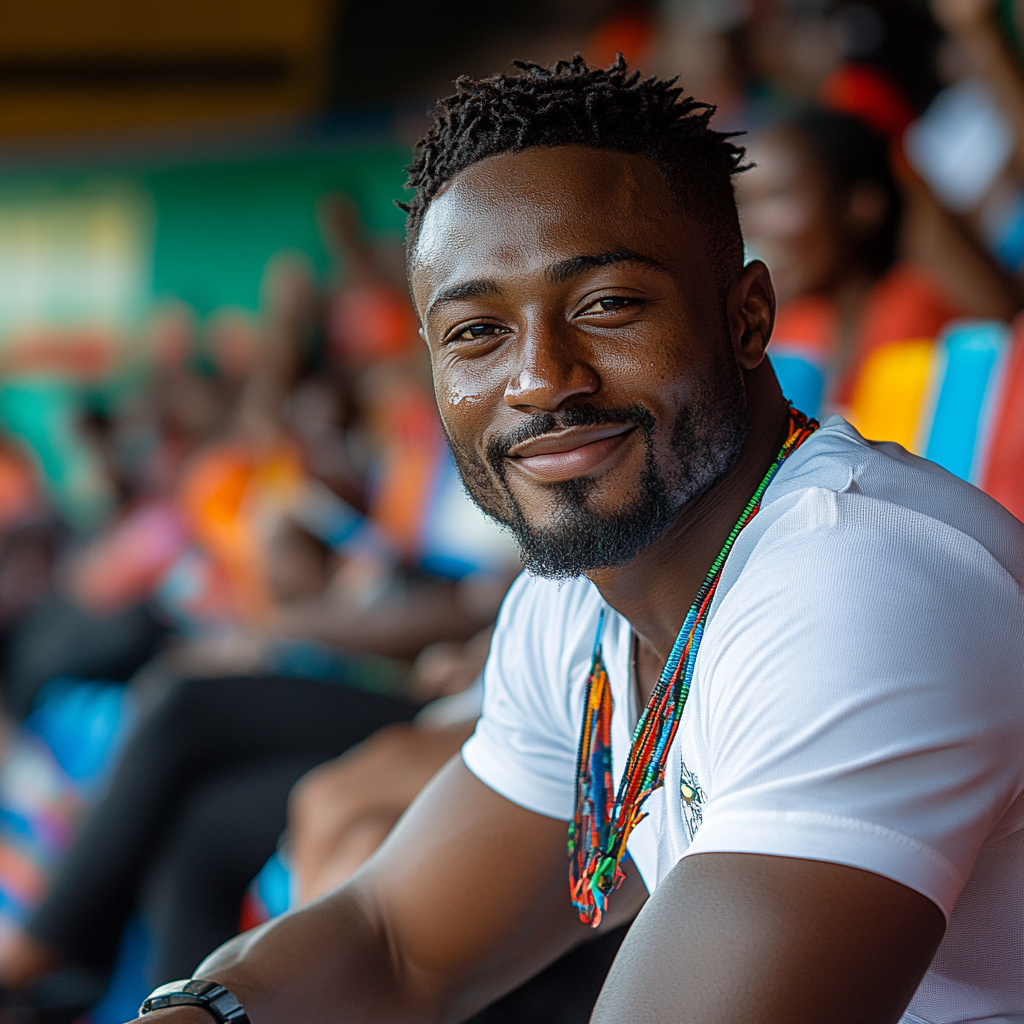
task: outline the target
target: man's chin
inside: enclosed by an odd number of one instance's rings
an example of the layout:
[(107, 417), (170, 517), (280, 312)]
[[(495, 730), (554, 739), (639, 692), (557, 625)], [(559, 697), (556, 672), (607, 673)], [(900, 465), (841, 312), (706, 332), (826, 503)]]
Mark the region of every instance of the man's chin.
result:
[(632, 560), (639, 552), (632, 552), (614, 558), (585, 551), (575, 550), (571, 545), (535, 543), (524, 545), (520, 538), (520, 556), (525, 570), (531, 575), (553, 580), (564, 581), (581, 578), (597, 570), (618, 568)]
[(618, 567), (627, 563), (663, 533), (671, 520), (668, 491), (651, 466), (639, 478), (629, 473), (629, 486), (623, 484), (626, 474), (612, 474), (623, 480), (583, 476), (546, 485), (532, 484), (495, 472), (499, 486), (494, 486), (482, 464), (459, 458), (458, 451), (455, 456), (470, 496), (483, 511), (509, 530), (518, 544), (525, 569), (533, 575), (562, 580), (575, 579), (597, 569)]
[(564, 514), (551, 525), (531, 523), (521, 516), (505, 524), (512, 532), (519, 546), (524, 566), (530, 574), (555, 579), (575, 579), (595, 570), (622, 567), (660, 537), (671, 519), (659, 502), (649, 500), (642, 509), (635, 507), (623, 510), (617, 515), (599, 515), (584, 507), (576, 506), (570, 514)]

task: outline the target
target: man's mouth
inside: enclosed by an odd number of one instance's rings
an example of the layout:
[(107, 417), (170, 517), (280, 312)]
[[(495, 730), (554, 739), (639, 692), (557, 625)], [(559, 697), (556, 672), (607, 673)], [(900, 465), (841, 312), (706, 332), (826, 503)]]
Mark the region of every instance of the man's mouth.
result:
[(620, 449), (626, 440), (637, 429), (634, 423), (609, 423), (592, 426), (567, 428), (524, 441), (509, 450), (507, 459), (536, 480), (546, 483), (557, 483), (593, 474)]

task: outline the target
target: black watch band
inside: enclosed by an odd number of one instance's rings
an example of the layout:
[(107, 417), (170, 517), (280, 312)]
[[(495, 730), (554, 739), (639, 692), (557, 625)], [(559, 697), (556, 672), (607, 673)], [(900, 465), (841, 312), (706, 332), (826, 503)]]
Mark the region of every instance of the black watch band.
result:
[(139, 1017), (158, 1010), (179, 1006), (195, 1006), (205, 1009), (218, 1024), (251, 1024), (241, 1004), (226, 987), (217, 982), (197, 979), (170, 982), (155, 989), (144, 1001), (139, 1011)]

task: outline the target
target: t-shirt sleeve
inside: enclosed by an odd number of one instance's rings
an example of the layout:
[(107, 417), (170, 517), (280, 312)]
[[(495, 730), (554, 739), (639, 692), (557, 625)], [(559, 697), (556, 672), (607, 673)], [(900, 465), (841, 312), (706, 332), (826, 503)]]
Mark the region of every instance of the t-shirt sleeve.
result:
[(882, 874), (925, 894), (948, 916), (987, 837), (1022, 825), (1024, 774), (1024, 619), (1019, 584), (976, 540), (921, 515), (858, 494), (811, 493), (765, 534), (743, 572), (744, 585), (724, 596), (705, 637), (709, 660), (700, 666), (706, 685), (699, 726), (714, 779), (701, 824), (687, 853), (749, 852), (843, 863)]
[(571, 710), (574, 694), (571, 682), (582, 674), (571, 655), (574, 635), (584, 622), (593, 628), (592, 600), (581, 588), (591, 584), (563, 584), (568, 592), (560, 592), (556, 584), (523, 575), (515, 582), (506, 597), (497, 622), (483, 676), (484, 694), (482, 715), (472, 736), (462, 748), (463, 761), (475, 776), (504, 797), (528, 809), (547, 816), (568, 820), (573, 811), (576, 741)]

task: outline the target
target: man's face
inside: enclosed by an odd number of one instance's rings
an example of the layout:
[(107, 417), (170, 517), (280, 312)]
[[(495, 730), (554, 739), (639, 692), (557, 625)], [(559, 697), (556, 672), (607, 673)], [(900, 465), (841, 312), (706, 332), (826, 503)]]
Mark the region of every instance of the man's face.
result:
[(702, 229), (681, 214), (660, 171), (645, 157), (569, 146), (534, 149), (481, 161), (460, 174), (428, 208), (410, 264), (413, 293), (429, 345), (440, 413), (466, 486), (483, 509), (516, 532), (528, 569), (562, 578), (626, 562), (662, 534), (685, 506), (736, 462), (748, 429), (742, 376), (730, 345), (722, 293), (710, 266)]

